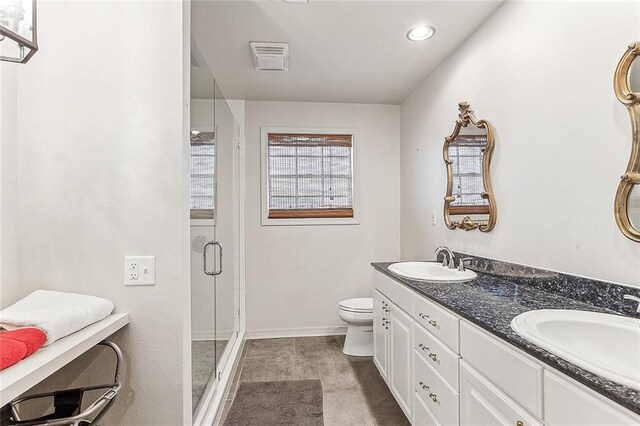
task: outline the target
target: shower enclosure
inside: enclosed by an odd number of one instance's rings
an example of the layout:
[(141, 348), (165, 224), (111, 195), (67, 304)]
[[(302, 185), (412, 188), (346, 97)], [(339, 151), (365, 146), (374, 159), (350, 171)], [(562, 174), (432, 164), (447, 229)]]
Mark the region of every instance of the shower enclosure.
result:
[(192, 408), (195, 420), (202, 417), (210, 404), (228, 360), (239, 329), (239, 240), (241, 236), (239, 214), (240, 209), (239, 184), (240, 171), (239, 144), (240, 127), (204, 59), (192, 40), (191, 77), (191, 163), (190, 186), (191, 236), (191, 318)]

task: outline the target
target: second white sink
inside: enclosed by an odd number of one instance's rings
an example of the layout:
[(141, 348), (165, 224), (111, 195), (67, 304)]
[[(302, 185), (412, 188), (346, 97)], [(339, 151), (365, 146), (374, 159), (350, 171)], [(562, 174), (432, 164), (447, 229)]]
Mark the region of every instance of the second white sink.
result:
[(511, 323), (512, 329), (527, 340), (576, 365), (612, 381), (640, 391), (640, 319), (636, 319), (617, 315), (573, 310), (534, 310), (516, 316)]
[(437, 262), (401, 262), (390, 265), (388, 268), (391, 272), (404, 277), (422, 280), (450, 283), (451, 282), (463, 282), (470, 281), (477, 277), (476, 273), (470, 270), (460, 271), (456, 269), (450, 269)]

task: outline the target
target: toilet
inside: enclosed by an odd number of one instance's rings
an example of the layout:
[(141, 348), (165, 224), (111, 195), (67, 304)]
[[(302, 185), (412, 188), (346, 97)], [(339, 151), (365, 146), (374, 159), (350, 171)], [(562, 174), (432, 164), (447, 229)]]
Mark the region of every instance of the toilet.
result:
[(339, 315), (342, 320), (348, 324), (347, 332), (343, 349), (344, 354), (352, 356), (373, 356), (373, 298), (355, 298), (341, 301), (339, 304)]

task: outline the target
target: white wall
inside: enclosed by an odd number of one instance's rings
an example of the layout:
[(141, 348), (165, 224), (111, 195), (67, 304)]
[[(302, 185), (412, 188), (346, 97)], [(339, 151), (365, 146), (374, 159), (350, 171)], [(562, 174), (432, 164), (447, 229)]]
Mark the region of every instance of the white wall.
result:
[[(616, 99), (612, 87), (613, 71), (629, 43), (637, 40), (640, 33), (638, 2), (507, 2), (492, 16), (402, 104), (402, 259), (432, 259), (435, 247), (445, 244), (456, 250), (640, 287), (640, 244), (625, 238), (616, 226), (612, 209), (616, 187), (629, 159), (631, 128), (626, 110)], [(488, 234), (445, 229), (442, 217), (446, 180), (442, 152), (444, 137), (452, 131), (459, 101), (469, 101), (478, 118), (487, 119), (495, 126), (497, 136), (491, 172), (498, 212), (496, 228)], [(438, 225), (431, 226), (431, 210), (438, 211)]]
[[(246, 104), (246, 205), (247, 275), (246, 291), (247, 329), (250, 336), (262, 335), (309, 334), (327, 332), (344, 326), (338, 316), (338, 302), (346, 298), (371, 296), (371, 261), (395, 259), (400, 255), (400, 231), (399, 106), (281, 102), (247, 102)], [(355, 155), (355, 188), (358, 225), (310, 226), (261, 226), (260, 130), (260, 126), (354, 128), (358, 130)]]
[(0, 283), (2, 283), (2, 290), (0, 294), (0, 306), (15, 302), (19, 297), (19, 290), (17, 284), (17, 214), (15, 201), (17, 194), (17, 166), (16, 162), (17, 138), (17, 118), (16, 114), (17, 96), (17, 73), (19, 65), (4, 62), (0, 62)]
[[(188, 58), (184, 53), (184, 32), (188, 32), (188, 20), (183, 22), (183, 3), (177, 0), (161, 2), (40, 2), (38, 12), (40, 50), (28, 64), (19, 67), (17, 78), (17, 151), (10, 160), (17, 163), (18, 269), (19, 297), (40, 288), (92, 294), (114, 300), (117, 311), (130, 311), (131, 324), (116, 336), (126, 355), (125, 388), (103, 423), (125, 425), (178, 425), (191, 416), (183, 411), (183, 398), (192, 392), (184, 392), (183, 363), (187, 362), (183, 353), (184, 294), (188, 294), (188, 266), (183, 265), (188, 242), (188, 196), (184, 160), (188, 153), (185, 110), (188, 100)], [(93, 383), (98, 375), (105, 381), (112, 370), (112, 361), (89, 354), (38, 386), (38, 390)], [(157, 285), (153, 287), (124, 287), (123, 282), (123, 257), (127, 255), (155, 255), (157, 259)], [(3, 279), (2, 294), (9, 288)]]

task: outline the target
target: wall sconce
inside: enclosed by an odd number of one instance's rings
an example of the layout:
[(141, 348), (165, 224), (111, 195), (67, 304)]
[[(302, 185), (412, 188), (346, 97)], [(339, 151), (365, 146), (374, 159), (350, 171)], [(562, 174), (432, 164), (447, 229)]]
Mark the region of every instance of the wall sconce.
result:
[(19, 63), (26, 63), (35, 53), (38, 49), (37, 42), (36, 19), (36, 0), (0, 0), (0, 60)]

